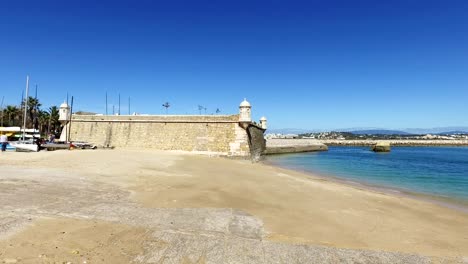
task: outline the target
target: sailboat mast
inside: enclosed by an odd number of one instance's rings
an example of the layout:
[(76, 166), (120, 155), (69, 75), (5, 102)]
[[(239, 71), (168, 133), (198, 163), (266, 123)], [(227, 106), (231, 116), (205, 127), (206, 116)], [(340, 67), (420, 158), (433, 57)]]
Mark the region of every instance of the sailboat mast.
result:
[(35, 129), (39, 129), (38, 124), (38, 108), (37, 91), (38, 86), (36, 83), (35, 88), (35, 94), (34, 115), (34, 119), (32, 121), (34, 130)]
[(25, 134), (26, 126), (27, 114), (28, 100), (29, 82), (29, 75), (27, 75), (26, 84), (26, 91), (24, 105), (25, 105), (23, 121), (23, 129), (22, 140), (25, 140)]

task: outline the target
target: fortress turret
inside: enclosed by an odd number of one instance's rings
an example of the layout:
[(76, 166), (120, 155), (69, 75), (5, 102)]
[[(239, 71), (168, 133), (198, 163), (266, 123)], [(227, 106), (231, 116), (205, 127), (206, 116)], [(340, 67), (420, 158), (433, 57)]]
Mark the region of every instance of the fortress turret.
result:
[(261, 117), (260, 120), (260, 127), (264, 129), (267, 129), (267, 121), (266, 117)]
[(59, 122), (60, 120), (63, 124), (64, 123), (69, 120), (70, 116), (70, 108), (66, 102), (65, 102), (60, 105), (59, 114)]
[(242, 101), (239, 107), (239, 114), (240, 112), (239, 121), (242, 122), (250, 122), (252, 121), (251, 114), (251, 106), (249, 102), (245, 99), (244, 99), (243, 103)]

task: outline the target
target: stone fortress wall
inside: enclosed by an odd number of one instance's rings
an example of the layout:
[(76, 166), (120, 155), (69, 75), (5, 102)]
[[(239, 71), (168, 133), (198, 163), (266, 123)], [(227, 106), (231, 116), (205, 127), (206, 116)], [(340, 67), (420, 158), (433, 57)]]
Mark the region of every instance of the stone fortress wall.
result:
[(68, 106), (63, 103), (61, 107), (62, 113), (61, 120), (66, 125), (62, 133), (61, 140), (65, 140), (67, 131), (70, 130), (70, 141), (86, 141), (101, 147), (114, 147), (147, 148), (163, 150), (178, 150), (228, 156), (250, 157), (255, 160), (259, 160), (265, 150), (265, 141), (263, 135), (266, 128), (266, 119), (261, 120), (260, 126), (250, 120), (250, 104), (245, 100), (240, 107), (240, 113), (236, 115), (105, 115), (72, 115), (70, 123), (67, 119)]

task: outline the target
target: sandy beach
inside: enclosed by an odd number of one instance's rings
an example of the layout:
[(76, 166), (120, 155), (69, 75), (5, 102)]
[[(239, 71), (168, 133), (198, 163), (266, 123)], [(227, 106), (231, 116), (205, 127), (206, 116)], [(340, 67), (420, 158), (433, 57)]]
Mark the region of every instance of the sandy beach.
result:
[(0, 161), (0, 263), (121, 263), (307, 263), (311, 261), (333, 263), (339, 262), (384, 263), (466, 263), (468, 259), (468, 213), (426, 201), (376, 191), (327, 180), (302, 173), (243, 160), (234, 160), (181, 153), (144, 150), (109, 150), (81, 151), (77, 150), (33, 153), (1, 153)]

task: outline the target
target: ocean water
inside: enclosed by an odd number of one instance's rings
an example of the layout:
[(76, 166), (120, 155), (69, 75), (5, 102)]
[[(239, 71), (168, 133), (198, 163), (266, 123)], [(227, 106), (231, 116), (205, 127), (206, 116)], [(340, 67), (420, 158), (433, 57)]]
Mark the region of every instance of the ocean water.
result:
[(316, 173), (324, 177), (333, 177), (338, 179), (407, 192), (423, 194), (442, 198), (446, 198), (464, 202), (468, 202), (468, 147), (393, 147), (390, 153), (374, 153), (367, 147), (329, 147), (328, 152), (317, 152), (267, 156), (267, 161), (282, 167)]

